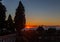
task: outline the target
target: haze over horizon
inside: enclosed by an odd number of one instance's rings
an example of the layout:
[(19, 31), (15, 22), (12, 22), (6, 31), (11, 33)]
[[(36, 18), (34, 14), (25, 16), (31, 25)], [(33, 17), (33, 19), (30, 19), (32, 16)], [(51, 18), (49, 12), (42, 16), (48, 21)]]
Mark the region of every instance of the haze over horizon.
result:
[[(60, 0), (21, 0), (25, 8), (26, 20), (26, 22), (27, 20), (26, 25), (60, 25), (60, 19), (59, 21), (60, 17)], [(7, 18), (10, 13), (12, 16), (13, 19), (15, 15), (15, 11), (18, 5), (20, 0), (2, 0), (2, 2), (5, 6), (7, 8), (7, 12), (6, 16), (7, 14)]]

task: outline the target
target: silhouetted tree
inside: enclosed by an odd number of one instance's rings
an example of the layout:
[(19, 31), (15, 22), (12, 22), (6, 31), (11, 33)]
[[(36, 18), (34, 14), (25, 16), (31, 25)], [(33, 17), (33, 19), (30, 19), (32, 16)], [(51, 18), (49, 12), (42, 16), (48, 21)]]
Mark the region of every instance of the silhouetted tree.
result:
[(56, 28), (49, 28), (48, 31), (48, 33), (53, 35), (56, 31)]
[(6, 14), (5, 16), (6, 10), (6, 9), (4, 5), (2, 5), (1, 1), (0, 3), (0, 29), (2, 33), (3, 31), (3, 27), (4, 29), (6, 24), (5, 23)]
[(25, 21), (26, 23), (25, 16), (25, 10), (23, 5), (21, 1), (20, 1), (18, 6), (16, 10), (15, 17), (14, 19), (17, 32), (17, 36), (18, 36), (16, 40), (16, 42), (17, 42), (24, 41), (20, 39), (22, 38), (21, 32), (21, 28), (22, 30), (25, 26)]
[(37, 29), (37, 31), (44, 31), (44, 28), (41, 26), (40, 25)]
[(53, 42), (54, 41), (55, 42), (56, 38), (56, 33), (55, 35), (56, 31), (56, 28), (49, 28), (47, 32), (47, 35), (49, 42)]
[(38, 33), (38, 38), (39, 42), (43, 42), (44, 40), (44, 32), (45, 34), (43, 26), (39, 26), (37, 29)]
[(25, 10), (23, 4), (21, 2), (20, 0), (19, 5), (16, 10), (15, 18), (14, 19), (16, 28), (18, 32), (21, 32), (19, 31), (25, 27), (25, 20), (26, 22), (25, 17)]
[(7, 22), (7, 30), (8, 32), (13, 33), (15, 29), (14, 26), (13, 21), (11, 15), (9, 15)]

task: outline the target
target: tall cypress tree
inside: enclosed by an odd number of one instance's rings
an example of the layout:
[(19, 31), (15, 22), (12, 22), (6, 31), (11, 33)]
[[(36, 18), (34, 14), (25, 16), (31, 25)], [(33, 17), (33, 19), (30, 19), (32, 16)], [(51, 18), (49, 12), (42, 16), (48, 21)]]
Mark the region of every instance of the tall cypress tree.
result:
[[(5, 21), (6, 16), (5, 12), (6, 14), (6, 9), (4, 5), (0, 2), (0, 30), (4, 30), (2, 29), (5, 28)], [(0, 0), (1, 1), (3, 0)]]
[(16, 10), (15, 18), (14, 19), (17, 31), (20, 32), (20, 30), (24, 28), (25, 26), (25, 21), (26, 23), (25, 16), (25, 10), (23, 5), (21, 1), (20, 1), (18, 6)]
[(25, 26), (25, 21), (26, 23), (25, 16), (25, 10), (23, 4), (20, 2), (22, 1), (20, 1), (18, 6), (16, 10), (15, 17), (14, 19), (17, 32), (16, 38), (17, 36), (16, 41), (17, 42), (24, 41), (20, 38), (22, 38), (21, 32), (21, 28), (22, 30)]
[(14, 26), (13, 21), (11, 15), (9, 15), (7, 22), (7, 31), (11, 33), (15, 32), (14, 31)]

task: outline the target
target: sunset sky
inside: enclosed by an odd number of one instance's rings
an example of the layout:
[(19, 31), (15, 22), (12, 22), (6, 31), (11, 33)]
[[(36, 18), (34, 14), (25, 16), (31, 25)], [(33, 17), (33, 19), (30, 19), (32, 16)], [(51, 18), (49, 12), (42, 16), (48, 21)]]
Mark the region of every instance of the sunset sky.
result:
[[(27, 25), (60, 25), (60, 0), (21, 0), (25, 8), (26, 22)], [(6, 6), (7, 10), (7, 15), (6, 13), (7, 17), (10, 13), (11, 14), (13, 19), (14, 17), (16, 8), (18, 7), (18, 4), (20, 0), (4, 0), (2, 1), (5, 6)]]

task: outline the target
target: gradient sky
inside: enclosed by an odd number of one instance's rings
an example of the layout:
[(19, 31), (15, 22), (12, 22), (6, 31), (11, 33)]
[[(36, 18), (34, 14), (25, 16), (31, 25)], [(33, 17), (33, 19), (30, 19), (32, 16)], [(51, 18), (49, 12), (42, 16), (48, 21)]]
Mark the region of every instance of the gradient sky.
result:
[[(29, 25), (60, 25), (60, 0), (21, 0), (25, 8), (26, 20), (26, 24)], [(2, 1), (5, 6), (6, 6), (7, 10), (7, 17), (10, 13), (14, 19), (14, 17), (16, 8), (18, 7), (18, 4), (20, 0), (4, 0)]]

